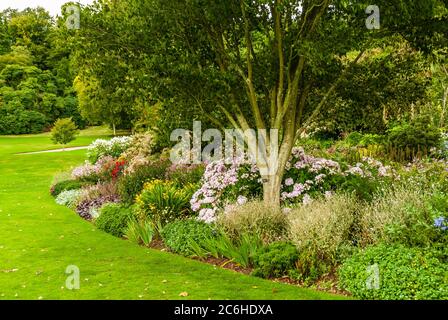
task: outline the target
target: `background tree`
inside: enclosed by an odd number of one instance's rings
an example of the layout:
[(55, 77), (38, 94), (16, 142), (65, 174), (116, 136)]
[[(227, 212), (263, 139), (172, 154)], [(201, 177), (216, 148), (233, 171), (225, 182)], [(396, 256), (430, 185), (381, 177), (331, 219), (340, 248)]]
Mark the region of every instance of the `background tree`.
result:
[(79, 127), (85, 127), (86, 122), (81, 116), (78, 110), (78, 104), (73, 85), (74, 76), (71, 70), (69, 62), (70, 52), (64, 48), (66, 41), (63, 37), (62, 29), (53, 24), (53, 20), (46, 11), (41, 8), (23, 10), (7, 10), (0, 13), (0, 134), (17, 134), (42, 132), (51, 126), (57, 118), (72, 117)]
[(68, 143), (73, 141), (76, 139), (76, 135), (79, 133), (78, 129), (74, 123), (71, 118), (65, 118), (63, 119), (59, 119), (55, 122), (54, 126), (51, 131), (51, 140), (56, 144), (61, 144), (65, 147)]

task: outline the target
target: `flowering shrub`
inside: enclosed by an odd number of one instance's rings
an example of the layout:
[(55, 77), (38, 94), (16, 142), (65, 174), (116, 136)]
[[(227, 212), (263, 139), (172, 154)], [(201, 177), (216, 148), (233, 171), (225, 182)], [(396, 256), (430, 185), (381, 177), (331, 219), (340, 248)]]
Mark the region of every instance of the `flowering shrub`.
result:
[(224, 200), (233, 201), (244, 202), (247, 196), (253, 196), (261, 194), (261, 179), (257, 167), (244, 161), (236, 160), (231, 164), (226, 164), (224, 160), (220, 160), (211, 163), (207, 166), (202, 179), (203, 183), (200, 189), (195, 192), (190, 202), (192, 211), (199, 213), (199, 219), (208, 223), (213, 223), (216, 219), (217, 210), (225, 205)]
[(330, 196), (335, 189), (340, 189), (351, 192), (355, 191), (360, 198), (366, 198), (374, 192), (377, 187), (377, 181), (384, 179), (398, 179), (398, 176), (390, 166), (385, 166), (379, 161), (365, 157), (362, 162), (352, 166), (339, 163), (335, 161), (322, 158), (317, 158), (306, 154), (302, 148), (294, 148), (292, 152), (292, 156), (287, 164), (281, 191), (281, 199), (286, 203), (302, 202), (309, 203), (311, 198), (324, 194), (326, 197)]
[(434, 225), (435, 227), (440, 229), (440, 230), (444, 231), (448, 230), (448, 219), (447, 219), (444, 217), (441, 216), (435, 219), (434, 220)]
[(126, 175), (131, 174), (137, 169), (150, 163), (150, 159), (149, 158), (152, 152), (152, 147), (153, 143), (151, 135), (147, 134), (137, 134), (132, 136), (131, 141), (128, 148), (121, 154), (121, 158), (127, 161), (128, 164), (125, 170), (124, 174)]
[(116, 179), (123, 173), (126, 163), (126, 161), (124, 160), (120, 161), (116, 161), (115, 164), (115, 165), (112, 170), (111, 175), (112, 179)]
[(88, 161), (83, 165), (74, 169), (72, 172), (72, 178), (76, 180), (85, 181), (108, 181), (116, 179), (123, 174), (124, 171), (127, 164), (125, 160), (116, 160), (110, 156), (105, 156), (100, 159), (94, 164), (89, 163)]
[(409, 164), (401, 170), (400, 175), (404, 181), (410, 185), (416, 185), (422, 189), (432, 189), (436, 188), (443, 192), (448, 193), (448, 160), (421, 159), (423, 160), (416, 160)]
[(98, 167), (95, 165), (90, 164), (87, 160), (84, 165), (75, 168), (72, 172), (71, 177), (76, 180), (83, 180), (97, 176), (98, 172)]
[[(380, 181), (387, 179), (395, 179), (399, 178), (390, 166), (384, 166), (381, 162), (365, 157), (362, 162), (353, 166), (342, 164), (332, 160), (315, 157), (305, 154), (303, 148), (294, 148), (290, 159), (287, 164), (281, 188), (281, 200), (286, 205), (297, 203), (310, 203), (313, 198), (324, 195), (329, 198), (335, 190), (340, 189), (348, 191), (355, 191), (362, 198), (369, 198), (377, 188)], [(236, 160), (231, 164), (227, 164), (222, 160), (208, 164), (203, 177), (203, 183), (200, 189), (196, 191), (191, 200), (191, 206), (192, 210), (199, 213), (199, 219), (211, 224), (215, 221), (217, 212), (229, 203), (236, 203), (240, 205), (246, 203), (248, 199), (260, 196), (262, 192), (262, 185), (260, 175), (257, 166), (244, 161)]]
[(60, 193), (55, 200), (57, 204), (69, 207), (70, 208), (74, 208), (76, 205), (79, 199), (82, 192), (81, 190), (67, 190)]
[(96, 164), (98, 160), (104, 157), (109, 156), (113, 158), (117, 158), (130, 147), (132, 139), (131, 137), (116, 137), (110, 140), (99, 139), (94, 141), (89, 147), (87, 153), (88, 158), (91, 164)]

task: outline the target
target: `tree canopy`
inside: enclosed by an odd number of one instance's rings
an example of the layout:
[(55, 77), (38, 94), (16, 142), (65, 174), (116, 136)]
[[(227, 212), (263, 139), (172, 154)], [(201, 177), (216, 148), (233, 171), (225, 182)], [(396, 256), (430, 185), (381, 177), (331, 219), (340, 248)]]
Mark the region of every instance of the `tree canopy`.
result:
[[(53, 21), (42, 9), (4, 12), (0, 21), (0, 29), (4, 35), (0, 41), (0, 64), (4, 84), (2, 100), (22, 107), (34, 101), (33, 112), (55, 114), (61, 99), (75, 99), (71, 89), (75, 89), (81, 115), (91, 122), (107, 123), (114, 126), (155, 131), (161, 147), (168, 146), (169, 133), (175, 128), (191, 128), (193, 120), (202, 120), (204, 127), (250, 129), (274, 129), (279, 131), (278, 148), (264, 150), (266, 154), (279, 153), (279, 169), (275, 176), (263, 176), (265, 198), (278, 203), (279, 185), (292, 148), (301, 136), (318, 128), (326, 128), (337, 134), (353, 130), (368, 132), (384, 132), (390, 123), (417, 111), (438, 108), (439, 120), (443, 122), (446, 107), (445, 62), (440, 56), (446, 55), (448, 27), (448, 1), (378, 0), (373, 7), (368, 1), (334, 0), (124, 0), (120, 1), (98, 0), (93, 5), (81, 7), (80, 30), (68, 30), (65, 24), (69, 12)], [(20, 99), (9, 99), (17, 90), (22, 95)], [(270, 166), (262, 158), (258, 166)], [(377, 27), (371, 29), (372, 16)], [(443, 101), (436, 108), (434, 101)], [(46, 88), (37, 93), (39, 86)]]
[(80, 127), (85, 125), (78, 111), (78, 104), (75, 92), (72, 87), (73, 75), (70, 69), (69, 60), (70, 52), (65, 50), (58, 29), (54, 26), (53, 21), (49, 14), (41, 8), (21, 10), (7, 10), (0, 13), (0, 130), (0, 134), (38, 133), (49, 127), (57, 118), (72, 117)]

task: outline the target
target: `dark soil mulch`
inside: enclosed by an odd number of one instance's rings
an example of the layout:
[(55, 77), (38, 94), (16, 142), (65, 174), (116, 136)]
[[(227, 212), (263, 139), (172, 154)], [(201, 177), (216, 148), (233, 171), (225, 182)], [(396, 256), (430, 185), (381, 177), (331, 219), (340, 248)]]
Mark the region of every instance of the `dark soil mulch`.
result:
[(164, 251), (168, 251), (168, 249), (165, 245), (163, 241), (160, 239), (154, 239), (151, 243), (149, 247), (156, 250)]
[(195, 259), (200, 261), (206, 263), (219, 267), (248, 275), (252, 272), (253, 268), (246, 268), (236, 263), (231, 260), (223, 258), (208, 257), (206, 258), (195, 258)]

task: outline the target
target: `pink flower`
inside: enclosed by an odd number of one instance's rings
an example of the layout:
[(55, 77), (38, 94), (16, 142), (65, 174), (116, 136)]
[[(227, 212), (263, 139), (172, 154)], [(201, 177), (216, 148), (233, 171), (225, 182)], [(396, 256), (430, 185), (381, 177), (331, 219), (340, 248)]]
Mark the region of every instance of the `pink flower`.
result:
[(247, 198), (241, 195), (239, 197), (238, 195), (237, 202), (240, 206), (241, 206), (245, 204), (246, 202), (247, 204)]
[(211, 209), (207, 208), (209, 209), (201, 209), (199, 213), (198, 220), (202, 221), (208, 224), (210, 224), (216, 221), (215, 209)]
[(305, 194), (303, 198), (303, 202), (302, 200), (303, 205), (308, 205), (312, 203), (312, 198), (307, 194)]

